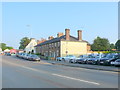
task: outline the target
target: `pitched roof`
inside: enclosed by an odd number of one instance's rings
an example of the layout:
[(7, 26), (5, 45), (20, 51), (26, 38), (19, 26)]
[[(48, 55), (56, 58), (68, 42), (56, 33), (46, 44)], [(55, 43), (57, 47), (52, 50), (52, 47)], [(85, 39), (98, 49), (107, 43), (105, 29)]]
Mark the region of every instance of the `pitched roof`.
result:
[[(65, 41), (66, 39), (66, 35), (62, 35), (64, 36), (54, 38), (50, 40), (48, 40), (35, 46), (35, 47), (47, 44), (55, 42), (62, 41), (60, 40)], [(70, 35), (70, 40), (68, 41), (78, 41), (78, 38), (74, 37)], [(87, 41), (83, 40), (78, 42), (84, 42), (89, 43)]]

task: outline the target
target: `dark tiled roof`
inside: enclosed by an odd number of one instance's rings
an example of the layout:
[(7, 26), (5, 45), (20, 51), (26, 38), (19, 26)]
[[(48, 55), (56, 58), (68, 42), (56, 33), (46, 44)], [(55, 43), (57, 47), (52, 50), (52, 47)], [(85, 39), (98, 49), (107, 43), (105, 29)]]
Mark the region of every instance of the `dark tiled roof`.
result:
[[(48, 40), (35, 46), (35, 47), (47, 44), (60, 41), (61, 39), (62, 41), (66, 40), (66, 36), (64, 34), (63, 36), (51, 39), (52, 40)], [(74, 37), (70, 35), (70, 40), (68, 41), (78, 41), (78, 38)], [(87, 41), (83, 40), (79, 42), (84, 42), (89, 43)]]

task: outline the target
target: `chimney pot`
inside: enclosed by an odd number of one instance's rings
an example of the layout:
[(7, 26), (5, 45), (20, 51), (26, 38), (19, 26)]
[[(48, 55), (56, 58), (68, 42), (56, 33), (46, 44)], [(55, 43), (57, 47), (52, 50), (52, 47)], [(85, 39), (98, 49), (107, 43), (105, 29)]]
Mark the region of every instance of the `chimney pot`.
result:
[(50, 40), (54, 38), (53, 36), (49, 36), (48, 39)]
[(63, 36), (63, 33), (59, 32), (57, 35), (57, 37), (59, 37)]

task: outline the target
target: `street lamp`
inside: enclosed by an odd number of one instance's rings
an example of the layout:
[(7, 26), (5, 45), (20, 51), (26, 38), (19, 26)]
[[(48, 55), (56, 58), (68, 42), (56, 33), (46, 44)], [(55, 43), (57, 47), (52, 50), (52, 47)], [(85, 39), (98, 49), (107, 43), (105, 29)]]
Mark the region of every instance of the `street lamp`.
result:
[(30, 32), (30, 36), (32, 39), (32, 32), (31, 25), (27, 24), (29, 25), (25, 25), (29, 28)]

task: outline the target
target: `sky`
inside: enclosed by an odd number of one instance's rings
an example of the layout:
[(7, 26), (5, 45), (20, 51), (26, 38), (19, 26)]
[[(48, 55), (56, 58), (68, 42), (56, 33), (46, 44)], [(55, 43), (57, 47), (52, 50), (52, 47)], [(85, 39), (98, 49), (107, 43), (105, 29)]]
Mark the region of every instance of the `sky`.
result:
[(35, 38), (38, 40), (41, 38), (46, 38), (47, 40), (49, 36), (53, 36), (56, 37), (58, 32), (62, 32), (65, 33), (65, 29), (68, 28), (70, 29), (70, 34), (73, 36), (77, 37), (77, 30), (81, 30), (83, 31), (82, 36), (83, 40), (85, 40), (92, 44), (94, 39), (98, 36), (103, 38), (107, 38), (110, 42), (111, 43), (115, 43), (118, 39), (118, 3), (116, 2), (3, 2), (2, 5), (2, 42), (17, 49), (19, 46), (20, 39), (24, 37)]

